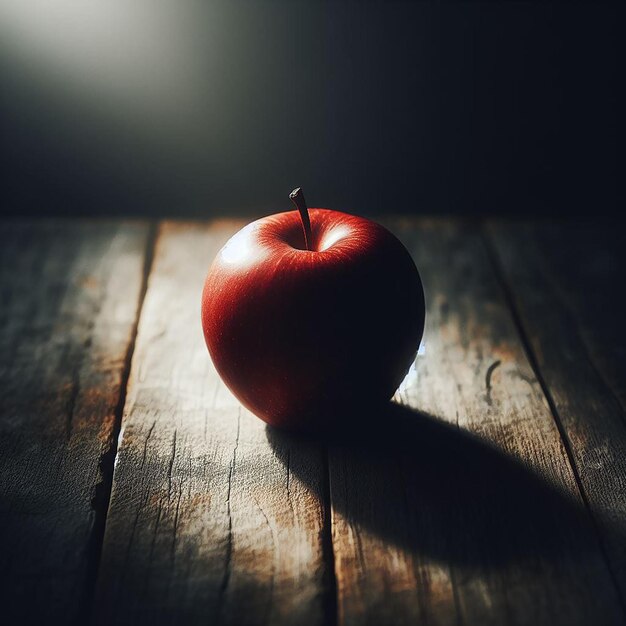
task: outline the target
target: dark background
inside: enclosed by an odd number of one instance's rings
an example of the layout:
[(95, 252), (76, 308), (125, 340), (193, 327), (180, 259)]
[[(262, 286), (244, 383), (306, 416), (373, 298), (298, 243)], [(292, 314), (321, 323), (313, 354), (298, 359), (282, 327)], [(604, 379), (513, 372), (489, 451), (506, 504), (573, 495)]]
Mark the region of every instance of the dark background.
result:
[(310, 203), (360, 213), (595, 215), (616, 210), (624, 199), (617, 179), (617, 84), (623, 80), (620, 56), (623, 33), (622, 9), (616, 4), (341, 2), (254, 2), (78, 0), (0, 0), (0, 106), (2, 210), (4, 214), (73, 215), (79, 214), (201, 216), (222, 213), (259, 215), (289, 208), (288, 191), (301, 184)]

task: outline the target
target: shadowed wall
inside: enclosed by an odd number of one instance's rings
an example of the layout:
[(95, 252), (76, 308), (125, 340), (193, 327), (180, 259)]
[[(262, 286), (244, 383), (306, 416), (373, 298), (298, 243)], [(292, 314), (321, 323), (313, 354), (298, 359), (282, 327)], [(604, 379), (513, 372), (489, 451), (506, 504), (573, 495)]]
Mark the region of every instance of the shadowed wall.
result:
[(617, 122), (618, 32), (623, 11), (616, 5), (493, 3), (482, 4), (261, 2), (149, 2), (57, 0), (52, 7), (44, 1), (1, 0), (0, 7), (0, 115), (3, 212), (9, 214), (101, 214), (172, 215), (254, 214), (289, 209), (288, 191), (301, 184), (310, 203), (361, 213), (599, 213), (617, 207)]

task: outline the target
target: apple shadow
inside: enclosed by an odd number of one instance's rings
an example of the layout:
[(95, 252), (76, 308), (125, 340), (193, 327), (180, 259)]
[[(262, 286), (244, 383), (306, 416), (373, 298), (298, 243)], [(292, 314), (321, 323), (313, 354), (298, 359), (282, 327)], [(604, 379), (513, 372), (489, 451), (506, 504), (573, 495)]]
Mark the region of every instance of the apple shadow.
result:
[(374, 534), (388, 543), (448, 563), (493, 566), (524, 560), (551, 559), (570, 563), (588, 551), (598, 552), (598, 538), (589, 514), (579, 500), (533, 469), (472, 434), (427, 415), (393, 403), (362, 412), (342, 430), (326, 436), (303, 437), (266, 427), (266, 435), (277, 458), (295, 474), (324, 501), (328, 494), (320, 493), (320, 484), (328, 484), (306, 467), (300, 467), (293, 463), (298, 447), (314, 443), (327, 448), (330, 491), (333, 510), (353, 526)]

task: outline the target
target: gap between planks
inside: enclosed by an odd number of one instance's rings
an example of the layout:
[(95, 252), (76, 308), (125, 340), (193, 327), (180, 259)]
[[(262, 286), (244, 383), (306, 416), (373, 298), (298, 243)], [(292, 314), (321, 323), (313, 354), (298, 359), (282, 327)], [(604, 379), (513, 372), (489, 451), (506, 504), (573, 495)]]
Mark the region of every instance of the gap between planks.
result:
[(83, 604), (80, 608), (77, 615), (77, 624), (88, 623), (91, 614), (100, 564), (104, 536), (110, 503), (115, 463), (118, 451), (118, 440), (120, 434), (132, 362), (144, 300), (147, 292), (150, 273), (153, 265), (154, 255), (159, 228), (159, 222), (149, 221), (144, 257), (141, 286), (137, 303), (137, 313), (132, 329), (131, 338), (125, 356), (121, 377), (119, 398), (115, 410), (115, 417), (111, 437), (110, 447), (101, 458), (99, 464), (102, 479), (96, 486), (95, 494), (92, 503), (95, 514), (95, 518), (90, 541), (92, 557), (91, 564), (87, 572), (83, 596)]
[(326, 566), (325, 578), (326, 586), (326, 596), (324, 606), (324, 611), (325, 623), (329, 626), (337, 626), (339, 619), (338, 585), (337, 580), (333, 539), (331, 486), (330, 469), (329, 448), (327, 444), (324, 448), (324, 457), (323, 497), (324, 513), (322, 547), (324, 559)]
[(608, 554), (605, 540), (597, 519), (593, 511), (581, 478), (572, 447), (551, 391), (539, 365), (539, 363), (520, 313), (514, 299), (511, 287), (508, 281), (498, 253), (487, 230), (486, 222), (481, 219), (480, 228), (481, 235), (496, 278), (501, 288), (522, 345), (532, 369), (541, 388), (558, 431), (582, 501), (591, 521), (606, 566), (624, 614), (626, 617), (626, 601), (622, 595), (620, 585)]

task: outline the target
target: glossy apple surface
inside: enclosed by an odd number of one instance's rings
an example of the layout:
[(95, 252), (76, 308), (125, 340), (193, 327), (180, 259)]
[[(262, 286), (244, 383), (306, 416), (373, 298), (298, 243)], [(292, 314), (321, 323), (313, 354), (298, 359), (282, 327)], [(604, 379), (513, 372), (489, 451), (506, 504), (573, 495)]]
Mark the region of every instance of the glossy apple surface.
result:
[(208, 272), (202, 298), (202, 323), (206, 342), (217, 372), (242, 404), (269, 424), (295, 430), (314, 430), (331, 426), (359, 408), (390, 399), (415, 358), (424, 327), (424, 296), (419, 274), (406, 248), (387, 230), (373, 221), (328, 209), (310, 209), (309, 251), (305, 247), (303, 227), (297, 210), (273, 215), (253, 222), (234, 235), (220, 251)]

